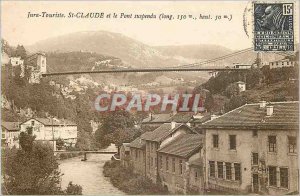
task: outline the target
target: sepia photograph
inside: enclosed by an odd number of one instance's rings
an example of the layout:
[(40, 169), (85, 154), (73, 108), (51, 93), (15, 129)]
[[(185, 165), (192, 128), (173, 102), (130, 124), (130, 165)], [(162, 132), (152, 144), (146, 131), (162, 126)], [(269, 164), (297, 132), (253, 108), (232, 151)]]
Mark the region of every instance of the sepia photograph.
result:
[(295, 0), (183, 1), (131, 1), (29, 0), (2, 0), (0, 4), (1, 72), (1, 195), (299, 195), (299, 2)]

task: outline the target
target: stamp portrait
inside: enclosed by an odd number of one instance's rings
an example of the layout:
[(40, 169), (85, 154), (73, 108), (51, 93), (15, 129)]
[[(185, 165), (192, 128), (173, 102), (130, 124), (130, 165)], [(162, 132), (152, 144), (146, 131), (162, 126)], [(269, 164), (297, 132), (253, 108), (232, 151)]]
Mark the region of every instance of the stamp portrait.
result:
[(294, 51), (294, 3), (258, 3), (254, 2), (254, 13), (253, 11), (254, 18), (254, 51)]

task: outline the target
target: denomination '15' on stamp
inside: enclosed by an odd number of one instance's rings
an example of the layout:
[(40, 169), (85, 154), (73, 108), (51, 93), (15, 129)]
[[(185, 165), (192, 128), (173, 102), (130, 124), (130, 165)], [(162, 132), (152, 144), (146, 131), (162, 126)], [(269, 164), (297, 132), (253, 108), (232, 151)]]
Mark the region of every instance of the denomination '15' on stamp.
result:
[(262, 3), (254, 2), (254, 51), (294, 51), (294, 3)]

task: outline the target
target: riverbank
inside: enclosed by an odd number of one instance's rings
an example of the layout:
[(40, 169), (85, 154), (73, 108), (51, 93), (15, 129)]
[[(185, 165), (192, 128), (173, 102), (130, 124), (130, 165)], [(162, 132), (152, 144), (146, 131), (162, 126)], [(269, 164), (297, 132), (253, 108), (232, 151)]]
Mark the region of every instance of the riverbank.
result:
[(104, 163), (103, 172), (104, 176), (109, 177), (110, 180), (113, 185), (124, 192), (128, 194), (139, 195), (165, 195), (169, 193), (163, 189), (163, 187), (155, 184), (149, 179), (144, 176), (138, 175), (139, 174), (134, 174), (131, 168), (126, 168), (121, 165), (120, 162), (116, 161), (108, 161)]
[(59, 160), (71, 159), (69, 158), (71, 158), (80, 156), (84, 154), (83, 152), (79, 152), (65, 151), (61, 151), (63, 152), (59, 152), (56, 154), (56, 158)]

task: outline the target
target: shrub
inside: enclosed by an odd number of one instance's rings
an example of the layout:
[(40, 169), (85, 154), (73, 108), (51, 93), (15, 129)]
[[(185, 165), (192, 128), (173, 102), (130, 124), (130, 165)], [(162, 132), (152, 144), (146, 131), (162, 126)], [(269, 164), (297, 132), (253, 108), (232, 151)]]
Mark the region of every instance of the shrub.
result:
[(110, 179), (113, 185), (125, 192), (129, 194), (137, 194), (135, 195), (142, 194), (167, 194), (167, 193), (164, 188), (160, 185), (154, 184), (149, 178), (136, 174), (134, 174), (132, 168), (130, 167), (124, 167), (119, 163), (121, 162), (113, 161), (109, 161), (104, 164), (104, 168), (103, 172), (105, 176), (110, 177)]

